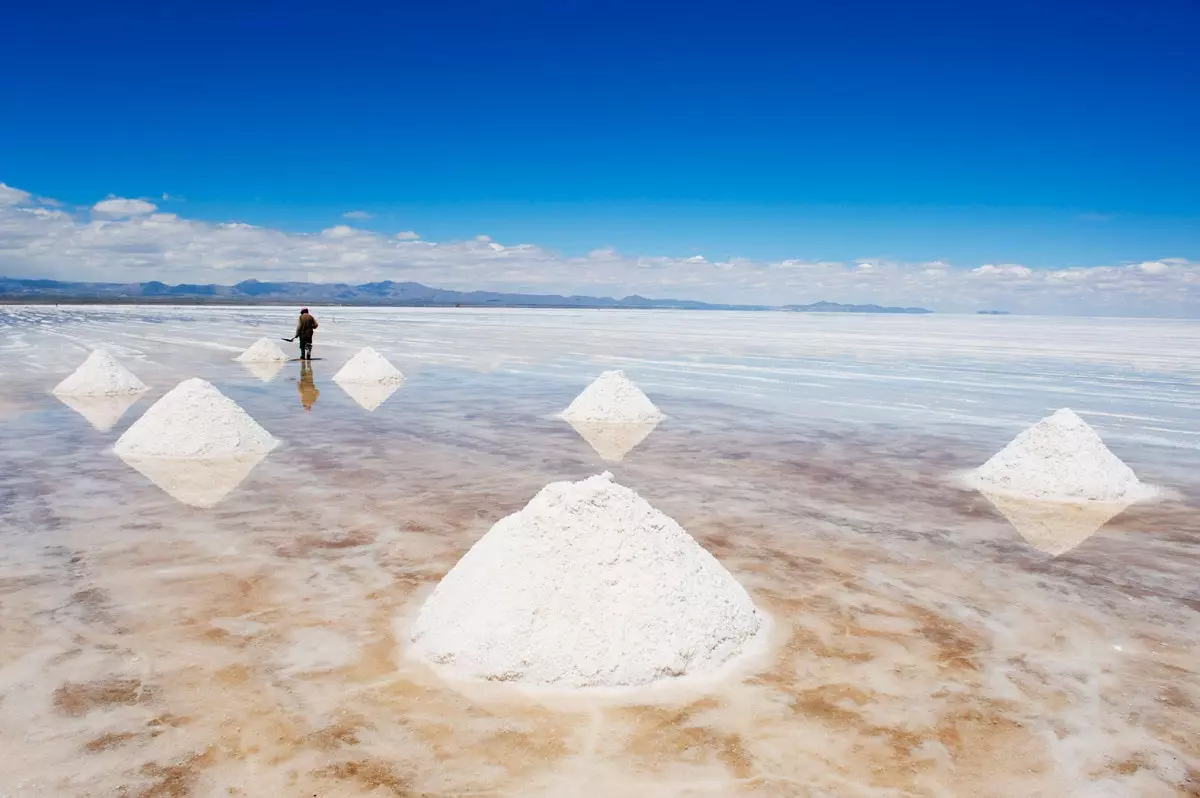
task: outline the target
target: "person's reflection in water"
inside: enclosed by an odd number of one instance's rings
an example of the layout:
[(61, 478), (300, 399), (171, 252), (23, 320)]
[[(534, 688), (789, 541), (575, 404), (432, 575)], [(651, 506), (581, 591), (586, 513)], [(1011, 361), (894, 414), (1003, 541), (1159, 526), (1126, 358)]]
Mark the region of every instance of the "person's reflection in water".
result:
[(316, 387), (313, 381), (313, 374), (311, 362), (303, 361), (301, 364), (301, 373), (298, 385), (301, 403), (307, 411), (310, 411), (317, 400), (319, 396), (319, 391)]

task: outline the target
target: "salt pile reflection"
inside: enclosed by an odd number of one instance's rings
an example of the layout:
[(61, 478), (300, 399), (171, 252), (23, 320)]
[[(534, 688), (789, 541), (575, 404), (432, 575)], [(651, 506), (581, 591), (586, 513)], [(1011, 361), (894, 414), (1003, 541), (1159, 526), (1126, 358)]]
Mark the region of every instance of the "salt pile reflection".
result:
[(573, 429), (583, 438), (602, 459), (608, 462), (619, 462), (650, 435), (661, 422), (657, 420), (649, 422), (635, 423), (615, 423), (568, 420)]
[(267, 456), (267, 452), (253, 452), (230, 457), (187, 459), (140, 456), (117, 453), (121, 460), (136, 470), (177, 501), (191, 507), (206, 509), (216, 506), (250, 475), (252, 470)]
[(239, 361), (242, 366), (255, 377), (264, 383), (268, 383), (275, 379), (286, 365), (286, 361)]
[(402, 383), (369, 383), (342, 381), (338, 381), (338, 384), (347, 395), (361, 407), (369, 412), (373, 412), (396, 392), (400, 388)]
[(111, 430), (130, 407), (140, 399), (141, 394), (122, 394), (103, 396), (63, 395), (55, 395), (58, 400), (81, 416), (97, 431), (104, 432)]
[(1046, 554), (1056, 557), (1077, 547), (1097, 532), (1111, 520), (1130, 506), (1134, 502), (1065, 502), (1030, 499), (988, 491), (981, 491), (982, 495), (1004, 516), (1028, 543)]

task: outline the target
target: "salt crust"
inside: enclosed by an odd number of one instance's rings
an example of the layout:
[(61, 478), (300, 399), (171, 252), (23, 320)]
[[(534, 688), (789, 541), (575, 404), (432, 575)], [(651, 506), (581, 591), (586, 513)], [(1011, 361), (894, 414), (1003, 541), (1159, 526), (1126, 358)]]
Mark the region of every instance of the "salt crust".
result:
[(606, 473), (578, 482), (558, 482), (547, 485), (521, 510), (498, 521), (457, 563), (424, 602), (410, 631), (412, 654), (448, 669), (455, 677), (571, 689), (645, 686), (668, 679), (712, 673), (738, 655), (766, 625), (745, 590), (720, 563), (675, 522)]

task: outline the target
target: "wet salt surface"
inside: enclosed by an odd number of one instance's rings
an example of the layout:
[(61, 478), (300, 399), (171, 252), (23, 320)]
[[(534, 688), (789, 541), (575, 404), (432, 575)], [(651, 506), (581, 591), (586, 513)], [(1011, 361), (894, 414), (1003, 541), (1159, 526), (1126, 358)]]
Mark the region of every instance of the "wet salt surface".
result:
[[(0, 795), (375, 795), (1166, 796), (1195, 794), (1200, 773), (1200, 454), (1199, 324), (1158, 322), (573, 312), (316, 310), (321, 325), (311, 374), (292, 362), (267, 383), (231, 360), (258, 336), (290, 333), (291, 311), (143, 308), (0, 310)], [(559, 699), (449, 684), (403, 655), (406, 622), (438, 579), (497, 519), (520, 508), (544, 483), (608, 471), (679, 522), (720, 559), (775, 621), (777, 641), (757, 671), (699, 693), (658, 693), (635, 704)], [(1176, 500), (1133, 505), (1088, 535), (1085, 520), (1038, 517), (1025, 535), (982, 495), (958, 489), (947, 475), (980, 464), (1024, 426), (1065, 404), (1077, 410), (1145, 481), (1174, 489)], [(192, 375), (212, 381), (283, 443), (208, 510), (184, 504), (110, 453), (111, 444), (158, 396)], [(553, 416), (601, 369), (622, 367), (670, 417), (613, 464)], [(46, 392), (82, 358), (81, 342), (104, 344), (152, 388), (105, 433)], [(370, 343), (409, 377), (370, 414), (330, 379), (355, 350)], [(1057, 558), (1046, 532), (1084, 523), (1082, 538)]]

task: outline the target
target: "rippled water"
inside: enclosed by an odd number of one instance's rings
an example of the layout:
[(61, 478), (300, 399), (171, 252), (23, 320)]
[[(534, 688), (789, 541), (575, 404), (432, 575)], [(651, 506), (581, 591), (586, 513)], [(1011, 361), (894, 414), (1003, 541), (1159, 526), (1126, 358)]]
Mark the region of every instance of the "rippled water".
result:
[[(95, 796), (465, 796), (1181, 796), (1200, 791), (1200, 324), (1179, 322), (641, 312), (322, 309), (313, 367), (246, 368), (231, 358), (258, 337), (290, 335), (291, 310), (127, 307), (0, 310), (0, 795)], [(424, 595), (474, 541), (548, 482), (607, 470), (681, 523), (739, 579), (775, 621), (774, 647), (753, 672), (706, 689), (623, 700), (555, 699), (446, 683), (404, 655), (405, 626)], [(1143, 505), (1051, 511), (959, 489), (952, 475), (982, 462), (1023, 427), (1063, 405), (1078, 411), (1144, 480), (1171, 489), (1169, 499)], [(113, 441), (163, 392), (193, 375), (209, 379), (284, 443), (261, 461), (211, 464), (198, 471), (123, 462), (110, 452)], [(624, 368), (669, 416), (653, 429), (576, 429), (553, 418), (601, 369)], [(136, 403), (68, 406), (47, 393), (94, 345), (106, 345), (152, 389)], [(355, 349), (369, 343), (409, 376), (394, 394), (353, 396), (330, 379)]]

